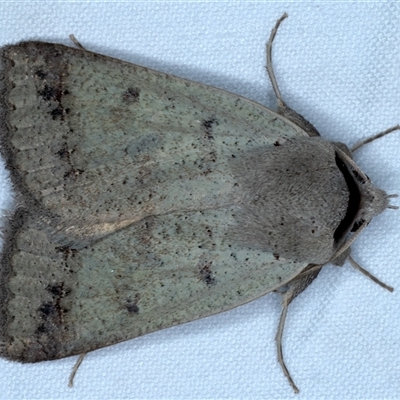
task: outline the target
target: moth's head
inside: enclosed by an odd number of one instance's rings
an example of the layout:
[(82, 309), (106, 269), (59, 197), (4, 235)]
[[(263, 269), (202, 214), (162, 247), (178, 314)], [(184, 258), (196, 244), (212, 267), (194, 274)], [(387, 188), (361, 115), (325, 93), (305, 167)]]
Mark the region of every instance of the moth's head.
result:
[(390, 198), (397, 197), (397, 194), (389, 195), (384, 191), (374, 186), (368, 176), (362, 172), (362, 171), (347, 153), (339, 149), (338, 152), (341, 158), (345, 163), (356, 187), (359, 194), (359, 203), (358, 210), (356, 213), (351, 231), (353, 232), (358, 230), (362, 225), (365, 226), (376, 216), (383, 212), (386, 208), (397, 209), (397, 206), (390, 205)]
[(384, 191), (372, 185), (372, 184), (368, 179), (368, 181), (360, 185), (362, 189), (361, 196), (360, 208), (356, 218), (363, 221), (370, 222), (372, 218), (383, 212), (386, 208), (398, 208), (389, 204), (389, 198), (397, 196), (398, 195), (389, 195)]
[[(397, 206), (390, 205), (389, 198), (398, 197), (398, 194), (389, 195), (384, 191), (374, 186), (371, 181), (354, 162), (348, 152), (343, 151), (341, 147), (336, 145), (336, 161), (339, 168), (342, 172), (349, 188), (349, 205), (346, 216), (336, 230), (334, 235), (335, 239), (338, 244), (338, 249), (331, 260), (337, 265), (342, 265), (348, 254), (351, 245), (357, 237), (373, 218), (381, 213), (387, 208), (398, 209)], [(349, 231), (354, 233), (349, 239), (348, 235)]]

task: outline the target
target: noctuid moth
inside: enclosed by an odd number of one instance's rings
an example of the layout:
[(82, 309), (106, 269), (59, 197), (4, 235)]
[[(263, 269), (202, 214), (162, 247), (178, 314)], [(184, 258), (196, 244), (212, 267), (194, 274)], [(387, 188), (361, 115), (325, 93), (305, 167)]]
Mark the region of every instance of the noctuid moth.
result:
[[(342, 265), (346, 260), (387, 289), (392, 290), (360, 267), (350, 256), (350, 246), (374, 216), (389, 208), (389, 195), (374, 186), (352, 159), (353, 150), (343, 144), (324, 140), (313, 126), (283, 101), (272, 67), (272, 42), (285, 13), (278, 21), (267, 44), (267, 69), (278, 104), (277, 113), (237, 95), (78, 48), (43, 42), (26, 42), (4, 47), (1, 52), (1, 151), (11, 175), (16, 195), (16, 205), (7, 223), (1, 265), (1, 355), (11, 360), (34, 362), (78, 355), (158, 330), (230, 309), (274, 291), (283, 293), (283, 309), (277, 336), (279, 361), (293, 389), (298, 390), (283, 361), (281, 338), (289, 303), (314, 280), (327, 262)], [(365, 141), (361, 145), (400, 128), (396, 126)]]

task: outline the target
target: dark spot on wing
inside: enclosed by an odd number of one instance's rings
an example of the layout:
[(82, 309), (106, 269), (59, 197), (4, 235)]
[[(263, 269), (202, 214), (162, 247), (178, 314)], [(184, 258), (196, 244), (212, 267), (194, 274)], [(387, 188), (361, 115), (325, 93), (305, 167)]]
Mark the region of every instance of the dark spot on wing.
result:
[(210, 118), (212, 119), (203, 120), (202, 125), (203, 128), (206, 134), (206, 137), (209, 139), (213, 139), (213, 131), (214, 127), (219, 125), (219, 123), (217, 119), (215, 118)]
[(66, 261), (70, 258), (75, 256), (77, 252), (77, 250), (72, 248), (68, 246), (61, 246), (55, 248), (56, 251), (63, 254), (65, 262)]
[(48, 317), (49, 315), (57, 313), (57, 309), (53, 303), (43, 303), (39, 309), (39, 310), (43, 315), (44, 317)]
[(51, 114), (53, 120), (56, 120), (58, 118), (63, 119), (63, 113), (64, 115), (63, 108), (61, 107), (57, 107), (52, 110), (51, 110), (50, 114)]
[(37, 93), (45, 100), (48, 101), (52, 100), (57, 101), (59, 101), (61, 97), (61, 93), (60, 89), (55, 88), (48, 85), (45, 85), (43, 89)]
[(201, 280), (209, 286), (215, 284), (216, 282), (214, 275), (211, 270), (211, 268), (212, 262), (208, 262), (201, 268), (200, 273)]
[(43, 302), (38, 309), (39, 314), (43, 322), (37, 327), (36, 332), (37, 335), (51, 335), (62, 327), (64, 322), (64, 315), (69, 311), (63, 307), (61, 303), (62, 299), (70, 294), (71, 289), (65, 286), (63, 282), (58, 284), (54, 284), (46, 286), (46, 291), (50, 294), (51, 300)]
[(139, 308), (137, 304), (137, 303), (139, 299), (139, 295), (135, 295), (137, 296), (134, 296), (134, 300), (133, 300), (130, 298), (129, 297), (126, 301), (125, 307), (127, 311), (131, 314), (138, 314), (139, 312)]
[(126, 310), (127, 309), (129, 313), (138, 313), (139, 311), (139, 309), (137, 305), (135, 304), (128, 303), (126, 306)]
[(60, 158), (62, 160), (69, 164), (70, 168), (69, 170), (64, 173), (64, 179), (72, 179), (82, 174), (84, 171), (81, 169), (76, 168), (72, 163), (70, 155), (75, 151), (69, 149), (67, 142), (64, 142), (61, 148), (55, 152)]
[(41, 70), (37, 70), (35, 73), (35, 75), (39, 78), (43, 80), (47, 77), (47, 73)]
[(65, 83), (68, 77), (68, 67), (65, 61), (66, 55), (55, 48), (51, 49), (49, 45), (45, 52), (41, 54), (44, 58), (38, 57), (42, 60), (43, 64), (37, 66), (37, 69), (34, 75), (36, 83), (37, 93), (40, 99), (48, 104), (48, 111), (53, 120), (59, 120), (64, 121), (65, 111), (62, 102), (62, 97), (70, 92), (65, 87)]
[(140, 89), (139, 89), (135, 87), (129, 87), (123, 94), (122, 98), (125, 103), (135, 103), (139, 101), (140, 93)]
[(59, 298), (60, 299), (69, 295), (71, 291), (71, 289), (65, 286), (64, 283), (62, 283), (58, 284), (48, 285), (46, 288), (47, 291), (52, 294), (55, 298)]

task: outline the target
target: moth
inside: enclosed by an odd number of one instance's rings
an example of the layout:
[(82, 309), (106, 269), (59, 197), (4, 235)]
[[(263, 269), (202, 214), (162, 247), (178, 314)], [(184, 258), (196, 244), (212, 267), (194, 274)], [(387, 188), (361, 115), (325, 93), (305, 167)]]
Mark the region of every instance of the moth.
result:
[[(317, 276), (326, 263), (341, 265), (347, 261), (387, 289), (393, 290), (360, 267), (350, 256), (350, 246), (375, 215), (395, 206), (389, 204), (390, 195), (375, 187), (352, 159), (353, 150), (343, 144), (324, 140), (313, 126), (283, 101), (272, 67), (272, 43), (285, 14), (276, 23), (267, 45), (267, 69), (278, 104), (277, 112), (237, 95), (78, 48), (43, 42), (26, 42), (4, 47), (1, 52), (1, 151), (10, 172), (16, 196), (15, 207), (6, 224), (1, 265), (0, 355), (9, 359), (24, 362), (36, 362), (78, 355), (165, 328), (228, 310), (274, 291), (283, 293), (283, 309), (277, 335), (277, 347), (280, 364), (293, 389), (299, 392), (284, 363), (281, 341), (288, 306)], [(400, 128), (396, 126), (365, 141), (361, 145)]]

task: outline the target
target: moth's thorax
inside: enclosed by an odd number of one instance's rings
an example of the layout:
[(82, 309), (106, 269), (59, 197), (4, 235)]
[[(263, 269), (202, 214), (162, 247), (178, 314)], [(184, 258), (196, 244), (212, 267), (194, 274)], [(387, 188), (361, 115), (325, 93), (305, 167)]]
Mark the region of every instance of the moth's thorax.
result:
[(386, 194), (372, 186), (370, 182), (362, 183), (358, 182), (351, 169), (341, 157), (337, 150), (338, 145), (319, 138), (295, 138), (277, 146), (272, 146), (247, 153), (243, 158), (236, 162), (233, 168), (242, 189), (241, 203), (242, 207), (238, 220), (238, 227), (234, 232), (235, 239), (245, 244), (273, 252), (282, 257), (319, 264), (324, 264), (330, 260), (338, 247), (342, 244), (357, 219), (364, 214), (370, 216), (383, 210), (387, 205), (384, 200), (378, 200), (379, 207), (375, 196), (386, 199)]

